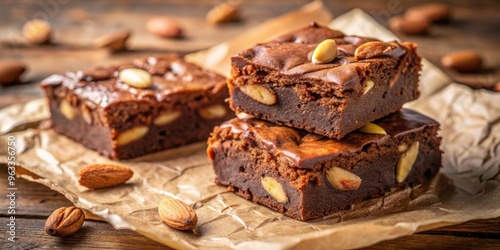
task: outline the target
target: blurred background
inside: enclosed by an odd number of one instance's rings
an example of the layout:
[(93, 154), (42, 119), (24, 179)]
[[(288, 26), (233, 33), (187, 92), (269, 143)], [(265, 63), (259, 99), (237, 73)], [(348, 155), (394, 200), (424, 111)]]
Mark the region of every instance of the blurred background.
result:
[[(172, 1), (148, 0), (141, 1), (67, 0), (2, 0), (0, 4), (0, 61), (13, 60), (23, 63), (27, 69), (14, 86), (0, 87), (0, 107), (16, 102), (26, 101), (42, 95), (36, 84), (50, 74), (76, 70), (84, 70), (98, 65), (124, 61), (133, 58), (173, 51), (183, 53), (191, 52), (207, 48), (236, 36), (270, 19), (296, 9), (310, 2), (306, 0), (274, 0), (234, 1), (228, 2), (236, 7), (237, 14), (225, 21), (217, 22), (208, 18), (209, 12), (225, 2), (209, 0)], [(480, 71), (465, 74), (445, 69), (455, 80), (476, 88), (490, 88), (500, 80), (500, 14), (500, 1), (490, 0), (479, 0), (475, 1), (461, 0), (459, 1), (434, 1), (448, 4), (452, 11), (451, 19), (443, 24), (431, 24), (425, 34), (408, 34), (401, 32), (396, 33), (401, 40), (416, 42), (419, 46), (419, 51), (422, 56), (439, 65), (442, 57), (448, 53), (464, 49), (474, 49), (483, 57), (483, 65)], [(323, 1), (334, 16), (338, 16), (354, 8), (361, 8), (386, 27), (392, 17), (404, 15), (407, 9), (430, 1), (392, 0), (372, 0), (328, 1)], [(43, 44), (35, 44), (29, 41), (23, 33), (23, 26), (32, 19), (44, 19), (51, 27), (50, 41)], [(161, 34), (162, 25), (176, 25), (179, 33)], [(167, 23), (153, 24), (148, 23), (155, 17), (167, 18)], [(126, 47), (113, 44), (114, 39), (123, 40), (126, 36)], [(219, 16), (225, 13), (219, 10)]]

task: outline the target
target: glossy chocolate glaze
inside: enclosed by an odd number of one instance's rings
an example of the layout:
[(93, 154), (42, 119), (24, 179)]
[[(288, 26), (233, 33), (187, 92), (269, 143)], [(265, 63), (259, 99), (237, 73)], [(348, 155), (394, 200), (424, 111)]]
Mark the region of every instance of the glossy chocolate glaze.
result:
[[(102, 107), (106, 107), (114, 103), (120, 102), (137, 101), (157, 102), (174, 101), (181, 96), (190, 95), (190, 94), (197, 95), (213, 88), (222, 88), (225, 84), (225, 79), (221, 76), (203, 69), (193, 64), (186, 62), (176, 54), (169, 54), (163, 56), (155, 57), (151, 57), (116, 66), (103, 67), (97, 68), (84, 72), (80, 71), (74, 72), (69, 72), (63, 75), (53, 75), (42, 81), (41, 86), (44, 87), (62, 85), (82, 98)], [(138, 68), (146, 70), (153, 75), (153, 85), (149, 88), (141, 89), (129, 86), (118, 79), (119, 71), (126, 68)]]
[(264, 121), (253, 118), (239, 119), (233, 119), (221, 125), (222, 128), (229, 127), (234, 134), (241, 134), (244, 138), (254, 141), (270, 150), (275, 156), (283, 156), (296, 166), (300, 168), (312, 168), (316, 165), (331, 159), (337, 155), (345, 154), (346, 155), (363, 150), (364, 146), (371, 143), (375, 143), (380, 145), (391, 138), (397, 138), (407, 134), (422, 131), (427, 127), (440, 126), (437, 122), (429, 118), (414, 111), (403, 109), (388, 116), (373, 122), (383, 128), (388, 134), (384, 135), (369, 134), (356, 131), (350, 133), (340, 140), (330, 139), (319, 135), (307, 133), (305, 131), (277, 125)]
[[(233, 65), (240, 68), (245, 67), (241, 59), (248, 63), (278, 71), (282, 74), (287, 75), (293, 75), (301, 78), (321, 80), (330, 83), (334, 83), (345, 89), (351, 89), (360, 84), (360, 78), (358, 75), (358, 70), (367, 68), (375, 60), (392, 60), (402, 57), (410, 48), (405, 44), (400, 44), (396, 42), (390, 42), (396, 46), (391, 52), (382, 54), (375, 58), (356, 60), (354, 56), (356, 49), (362, 44), (372, 41), (379, 41), (372, 38), (352, 36), (346, 36), (342, 32), (317, 25), (316, 23), (312, 23), (311, 25), (292, 33), (286, 34), (275, 39), (268, 43), (258, 44), (253, 47), (233, 56)], [(338, 48), (338, 56), (332, 62), (325, 64), (315, 64), (311, 62), (311, 56), (317, 45), (325, 39), (332, 39), (336, 41)]]

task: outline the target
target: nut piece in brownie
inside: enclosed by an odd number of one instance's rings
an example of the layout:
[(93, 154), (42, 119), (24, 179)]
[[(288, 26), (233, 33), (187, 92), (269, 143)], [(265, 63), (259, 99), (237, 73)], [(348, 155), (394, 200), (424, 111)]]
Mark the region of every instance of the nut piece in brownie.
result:
[(404, 103), (415, 99), (419, 96), (418, 85), (419, 72), (421, 68), (421, 59), (416, 53), (416, 45), (411, 43), (383, 42), (369, 38), (345, 35), (341, 32), (312, 23), (310, 26), (277, 38), (270, 42), (256, 45), (232, 57), (232, 65), (231, 76), (228, 80), (231, 108), (237, 112), (244, 112), (264, 120), (283, 125), (306, 130), (310, 132), (338, 139), (369, 122), (380, 118), (400, 109)]
[(353, 204), (373, 197), (380, 196), (394, 188), (413, 187), (434, 176), (438, 171), (441, 165), (440, 137), (438, 137), (439, 124), (433, 120), (413, 111), (403, 109), (362, 128), (366, 132), (353, 131), (340, 140), (332, 139), (300, 130), (277, 125), (253, 118), (233, 119), (215, 128), (208, 142), (207, 153), (212, 161), (216, 176), (216, 183), (225, 185), (239, 195), (249, 200), (259, 203), (295, 219), (307, 220), (329, 215), (341, 210), (348, 209)]
[(174, 53), (158, 57), (150, 57), (121, 65), (96, 68), (86, 72), (70, 72), (63, 75), (54, 75), (42, 81), (41, 86), (44, 90), (49, 103), (54, 130), (75, 140), (85, 146), (112, 158), (127, 159), (153, 152), (207, 139), (214, 126), (235, 116), (224, 101), (228, 96), (227, 86), (223, 77), (186, 62)]

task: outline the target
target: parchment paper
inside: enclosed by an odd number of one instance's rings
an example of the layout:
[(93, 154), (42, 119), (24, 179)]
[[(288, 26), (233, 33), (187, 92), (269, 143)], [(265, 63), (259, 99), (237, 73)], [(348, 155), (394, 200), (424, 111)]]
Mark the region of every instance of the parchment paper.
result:
[[(420, 231), (470, 220), (500, 217), (500, 185), (498, 180), (492, 179), (498, 172), (500, 152), (499, 138), (500, 124), (499, 95), (481, 91), (475, 91), (456, 84), (448, 84), (450, 79), (430, 63), (424, 61), (424, 70), (421, 80), (422, 98), (416, 102), (406, 105), (438, 120), (442, 125), (443, 147), (445, 151), (443, 172), (455, 180), (455, 185), (445, 185), (449, 180), (440, 175), (431, 182), (413, 189), (395, 190), (386, 196), (358, 204), (353, 209), (324, 218), (306, 222), (296, 221), (264, 207), (245, 200), (213, 183), (213, 172), (205, 153), (205, 143), (199, 143), (118, 163), (132, 167), (134, 171), (134, 177), (123, 186), (100, 190), (89, 190), (77, 184), (78, 170), (89, 163), (112, 161), (48, 129), (19, 129), (24, 125), (36, 121), (26, 119), (33, 114), (47, 114), (47, 106), (38, 100), (29, 104), (37, 108), (29, 108), (20, 104), (17, 109), (27, 111), (20, 116), (11, 115), (13, 107), (0, 111), (0, 116), (8, 120), (9, 127), (2, 124), (0, 133), (7, 133), (0, 137), (0, 162), (6, 162), (7, 136), (15, 136), (18, 147), (18, 164), (39, 176), (35, 179), (25, 174), (24, 178), (41, 183), (63, 194), (78, 207), (84, 208), (105, 220), (118, 229), (130, 229), (174, 248), (260, 249), (308, 249), (357, 248)], [(228, 58), (232, 53), (269, 38), (264, 25), (213, 49), (190, 56), (190, 60), (226, 73)], [(199, 217), (199, 222), (193, 231), (181, 232), (169, 228), (160, 221), (157, 212), (157, 205), (161, 199), (168, 196), (179, 198), (194, 207)], [(372, 36), (386, 40), (393, 40), (393, 35), (360, 10), (354, 10), (334, 20), (331, 25), (348, 33)], [(302, 27), (313, 19), (326, 24), (330, 15), (319, 2), (314, 2), (298, 11), (272, 21), (273, 27), (280, 27), (279, 32)], [(402, 211), (384, 216), (380, 212)], [(304, 22), (290, 22), (290, 20), (301, 20)], [(219, 55), (215, 61), (213, 54)], [(481, 193), (468, 194), (477, 191)]]

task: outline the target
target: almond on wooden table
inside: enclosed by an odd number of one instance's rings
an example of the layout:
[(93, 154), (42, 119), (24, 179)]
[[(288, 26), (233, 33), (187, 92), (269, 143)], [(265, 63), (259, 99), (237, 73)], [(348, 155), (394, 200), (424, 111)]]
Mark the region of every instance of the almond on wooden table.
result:
[(46, 233), (52, 236), (59, 237), (63, 237), (68, 236), (77, 232), (82, 226), (85, 220), (85, 215), (83, 211), (79, 208), (73, 206), (69, 207), (62, 207), (56, 210), (48, 217), (44, 228)]
[(128, 167), (120, 165), (112, 164), (92, 164), (84, 167), (79, 171), (80, 176), (79, 183), (81, 185), (91, 189), (96, 189), (110, 187), (118, 185), (123, 183), (130, 179), (133, 175), (133, 171)]
[(206, 16), (206, 21), (211, 24), (217, 24), (236, 21), (239, 19), (239, 3), (237, 2), (224, 2), (215, 6), (211, 9), (208, 12)]
[(17, 84), (15, 83), (19, 82), (19, 80), (21, 76), (26, 70), (27, 68), (25, 64), (21, 62), (13, 60), (3, 60), (1, 61), (0, 62), (0, 85), (4, 85), (4, 86)]
[(49, 23), (44, 20), (39, 19), (35, 19), (25, 23), (22, 30), (22, 34), (27, 41), (28, 43), (37, 45), (49, 43), (51, 39), (52, 29)]

